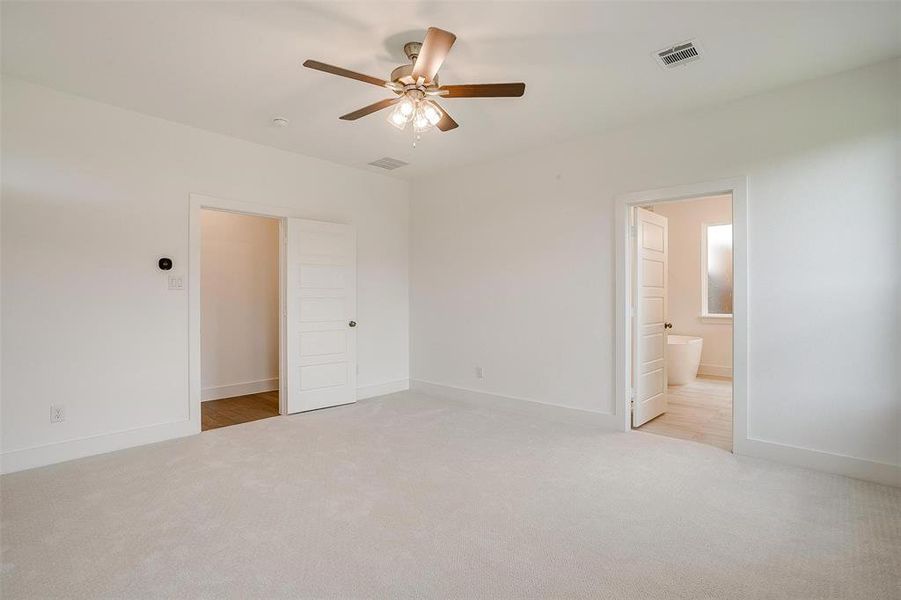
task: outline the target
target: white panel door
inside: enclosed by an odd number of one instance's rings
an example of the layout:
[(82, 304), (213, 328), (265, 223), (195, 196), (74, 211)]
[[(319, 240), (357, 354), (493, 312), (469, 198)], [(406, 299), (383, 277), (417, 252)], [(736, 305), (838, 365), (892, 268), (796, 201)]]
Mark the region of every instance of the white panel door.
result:
[(356, 294), (356, 259), (355, 232), (351, 226), (289, 218), (287, 222), (286, 253), (286, 329), (287, 413), (294, 413), (355, 402), (356, 398)]
[(664, 413), (667, 407), (666, 388), (666, 338), (668, 325), (666, 321), (667, 309), (667, 219), (644, 209), (634, 208), (635, 238), (635, 285), (633, 289), (634, 316), (633, 321), (633, 401), (632, 422), (634, 428)]

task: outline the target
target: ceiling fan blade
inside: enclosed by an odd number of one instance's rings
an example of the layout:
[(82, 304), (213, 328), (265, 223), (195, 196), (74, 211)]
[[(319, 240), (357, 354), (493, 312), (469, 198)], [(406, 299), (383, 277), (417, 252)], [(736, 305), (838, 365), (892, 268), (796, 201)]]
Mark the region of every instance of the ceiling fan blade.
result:
[(352, 121), (391, 106), (399, 102), (401, 98), (391, 98), (380, 101), (339, 117), (342, 120)]
[(445, 108), (439, 105), (439, 107), (442, 113), (442, 119), (436, 124), (437, 128), (443, 132), (449, 131), (458, 127), (458, 123), (448, 114)]
[(427, 82), (433, 81), (435, 76), (445, 59), (456, 38), (455, 34), (433, 27), (429, 27), (418, 56), (415, 62), (411, 75), (414, 80), (422, 78)]
[(441, 97), (448, 98), (470, 98), (493, 97), (521, 97), (524, 93), (525, 87), (525, 83), (494, 83), (492, 84), (473, 84), (451, 85), (441, 86), (439, 90)]
[(384, 80), (359, 73), (313, 60), (306, 60), (303, 64), (305, 67), (340, 76), (360, 81), (381, 87), (388, 87), (388, 82)]

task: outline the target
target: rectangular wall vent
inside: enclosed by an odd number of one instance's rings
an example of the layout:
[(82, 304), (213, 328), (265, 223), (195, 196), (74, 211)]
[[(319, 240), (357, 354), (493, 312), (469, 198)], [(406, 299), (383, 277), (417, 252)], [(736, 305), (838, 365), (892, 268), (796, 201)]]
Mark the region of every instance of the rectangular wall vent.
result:
[(389, 157), (384, 157), (377, 160), (367, 164), (387, 170), (393, 170), (398, 168), (410, 164), (403, 161)]
[(660, 66), (666, 69), (670, 69), (690, 63), (699, 60), (701, 57), (700, 49), (695, 41), (687, 41), (659, 51), (655, 55), (657, 61)]

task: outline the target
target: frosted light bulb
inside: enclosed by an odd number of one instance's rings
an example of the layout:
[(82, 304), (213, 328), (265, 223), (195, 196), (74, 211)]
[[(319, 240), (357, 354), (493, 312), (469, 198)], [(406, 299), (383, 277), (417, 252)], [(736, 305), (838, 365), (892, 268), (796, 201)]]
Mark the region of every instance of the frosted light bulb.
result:
[(408, 98), (404, 98), (399, 105), (399, 113), (405, 117), (410, 117), (413, 113), (415, 109), (414, 103)]
[(423, 112), (423, 108), (420, 104), (416, 109), (413, 115), (412, 120), (414, 130), (419, 131), (429, 126), (428, 121), (425, 117)]
[(404, 129), (409, 119), (400, 112), (399, 105), (391, 112), (387, 120), (390, 124), (399, 129), (402, 130)]

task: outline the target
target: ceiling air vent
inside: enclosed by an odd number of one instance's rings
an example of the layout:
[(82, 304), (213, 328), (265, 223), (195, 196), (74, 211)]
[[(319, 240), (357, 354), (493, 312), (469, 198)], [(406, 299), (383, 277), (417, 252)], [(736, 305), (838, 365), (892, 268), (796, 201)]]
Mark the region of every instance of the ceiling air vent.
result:
[(654, 54), (659, 65), (666, 69), (670, 69), (690, 63), (700, 59), (701, 57), (700, 49), (694, 41), (687, 41), (659, 51)]
[(403, 161), (389, 157), (384, 157), (377, 160), (367, 164), (387, 170), (393, 170), (410, 164)]

